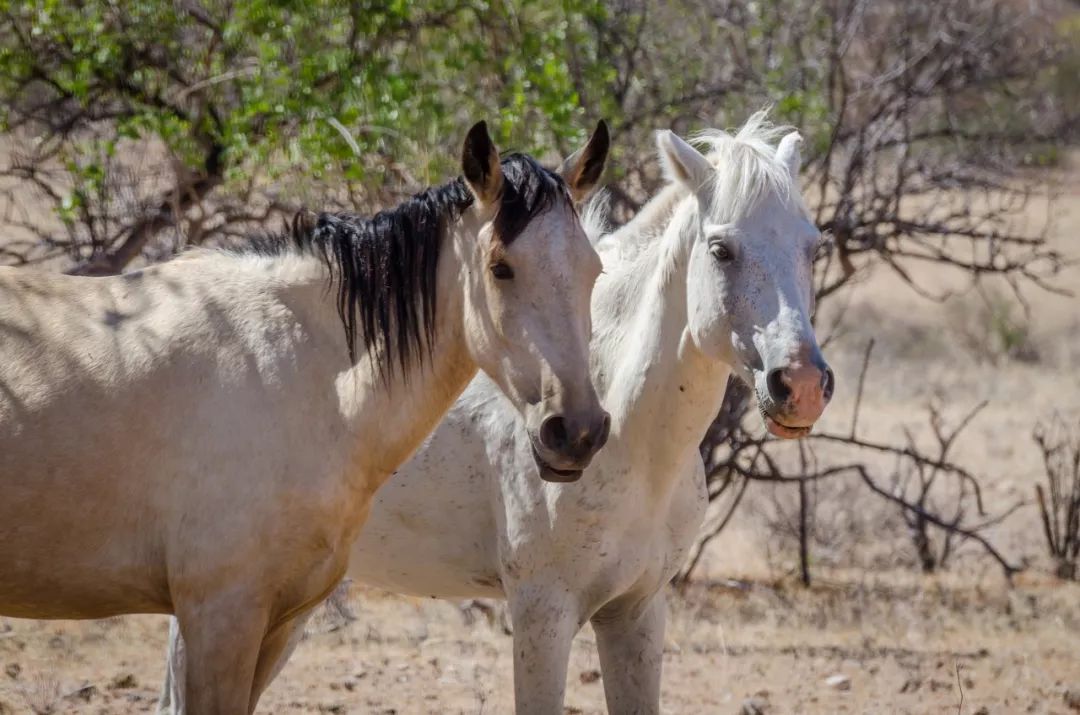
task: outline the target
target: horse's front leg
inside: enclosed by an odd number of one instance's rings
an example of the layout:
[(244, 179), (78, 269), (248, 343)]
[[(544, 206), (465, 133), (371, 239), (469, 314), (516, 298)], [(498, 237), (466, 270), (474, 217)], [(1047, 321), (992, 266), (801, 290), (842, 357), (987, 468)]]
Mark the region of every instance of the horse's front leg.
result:
[(581, 624), (578, 606), (568, 590), (553, 583), (516, 586), (508, 595), (513, 630), (515, 699), (517, 715), (562, 715), (569, 656), (573, 639)]
[(251, 699), (257, 664), (269, 623), (267, 611), (257, 606), (252, 594), (234, 593), (203, 598), (193, 603), (176, 603), (179, 630), (183, 637), (183, 681), (184, 696), (181, 706), (194, 715), (245, 715), (253, 706)]
[[(273, 629), (264, 640), (261, 647), (250, 698), (252, 710), (265, 689), (279, 674), (302, 639), (305, 626), (314, 610), (310, 610)], [(176, 618), (171, 618), (170, 627), (166, 677), (159, 700), (157, 711), (158, 715), (187, 715), (184, 686), (186, 679), (186, 646)]]
[(665, 599), (662, 592), (653, 596), (643, 610), (626, 608), (614, 603), (598, 611), (591, 620), (596, 635), (606, 700), (610, 715), (658, 715), (660, 711), (660, 692), (666, 611)]

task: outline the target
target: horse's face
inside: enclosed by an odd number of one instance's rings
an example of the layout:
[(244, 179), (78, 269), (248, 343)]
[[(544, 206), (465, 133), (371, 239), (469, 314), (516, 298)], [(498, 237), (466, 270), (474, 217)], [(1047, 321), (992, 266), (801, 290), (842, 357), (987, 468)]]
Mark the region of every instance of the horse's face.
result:
[(671, 133), (658, 140), (669, 166), (675, 161), (696, 189), (698, 207), (688, 268), (688, 320), (690, 337), (704, 355), (731, 364), (739, 376), (755, 389), (760, 411), (769, 432), (784, 439), (805, 436), (823, 412), (833, 393), (834, 378), (819, 349), (810, 317), (813, 307), (812, 263), (822, 237), (803, 209), (797, 181), (799, 136), (795, 132), (784, 138), (771, 161), (780, 162), (790, 178), (788, 196), (770, 190), (744, 215), (724, 222), (713, 188), (719, 179), (713, 175), (734, 167), (714, 166), (696, 150)]
[(589, 374), (590, 296), (602, 266), (581, 225), (571, 199), (583, 197), (594, 186), (602, 171), (608, 148), (607, 128), (601, 124), (587, 145), (564, 164), (561, 179), (523, 157), (511, 157), (502, 163), (484, 130), (469, 132), (463, 163), (466, 181), (477, 199), (477, 213), (482, 223), (473, 255), (467, 260), (465, 321), (469, 347), (480, 368), (493, 379), (523, 415), (541, 477), (549, 481), (575, 481), (607, 439), (610, 418), (600, 405)]

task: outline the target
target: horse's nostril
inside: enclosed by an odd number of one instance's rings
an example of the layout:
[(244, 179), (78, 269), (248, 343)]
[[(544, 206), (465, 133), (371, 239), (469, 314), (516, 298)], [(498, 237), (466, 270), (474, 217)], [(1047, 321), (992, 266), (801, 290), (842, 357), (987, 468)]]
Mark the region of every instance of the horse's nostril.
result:
[(540, 427), (540, 440), (543, 445), (549, 449), (560, 451), (564, 449), (568, 439), (566, 423), (562, 416), (558, 415), (546, 418)]
[(822, 379), (822, 386), (824, 398), (825, 401), (829, 401), (833, 395), (835, 384), (835, 379), (834, 374), (831, 368), (826, 367)]
[(783, 380), (783, 369), (774, 369), (768, 373), (766, 381), (769, 394), (774, 401), (781, 404), (787, 401), (791, 394), (791, 390)]

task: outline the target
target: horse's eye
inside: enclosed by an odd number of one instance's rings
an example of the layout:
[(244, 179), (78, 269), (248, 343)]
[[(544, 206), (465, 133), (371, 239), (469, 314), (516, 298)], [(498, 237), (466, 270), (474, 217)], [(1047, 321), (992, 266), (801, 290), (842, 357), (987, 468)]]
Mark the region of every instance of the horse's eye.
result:
[(492, 274), (496, 279), (503, 280), (508, 280), (514, 278), (514, 273), (511, 267), (504, 261), (499, 261), (491, 265), (491, 270)]
[(709, 253), (717, 260), (721, 262), (729, 262), (735, 257), (730, 246), (723, 241), (717, 240), (709, 242)]

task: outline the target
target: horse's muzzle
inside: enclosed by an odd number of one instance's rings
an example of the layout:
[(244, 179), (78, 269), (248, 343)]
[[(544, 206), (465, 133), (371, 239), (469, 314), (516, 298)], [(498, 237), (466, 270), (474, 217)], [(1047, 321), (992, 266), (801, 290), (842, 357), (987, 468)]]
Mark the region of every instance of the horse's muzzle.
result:
[(546, 481), (562, 483), (577, 481), (596, 453), (606, 444), (610, 431), (610, 415), (601, 409), (595, 418), (587, 420), (572, 420), (562, 415), (552, 415), (544, 419), (536, 436), (532, 441), (533, 455), (540, 472), (540, 477)]

